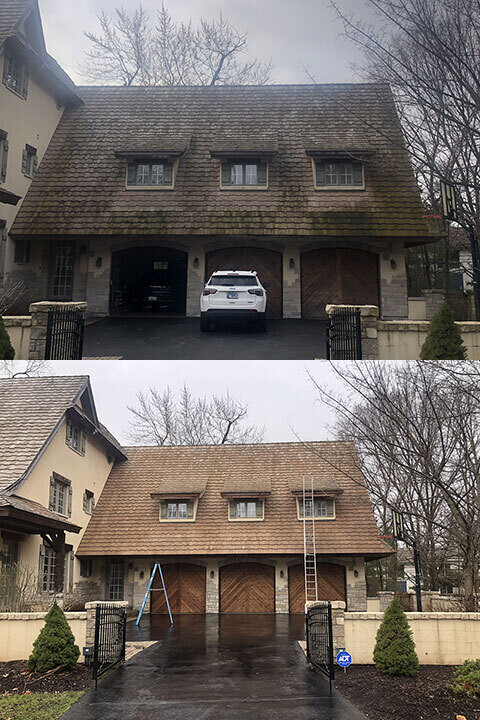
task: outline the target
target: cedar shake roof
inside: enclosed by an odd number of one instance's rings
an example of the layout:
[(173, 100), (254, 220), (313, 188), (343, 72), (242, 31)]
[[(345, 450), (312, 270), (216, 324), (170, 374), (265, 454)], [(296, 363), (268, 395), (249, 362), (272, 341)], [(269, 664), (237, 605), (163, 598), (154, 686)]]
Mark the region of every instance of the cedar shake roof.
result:
[[(0, 492), (6, 491), (26, 474), (62, 420), (67, 410), (75, 405), (84, 392), (89, 388), (89, 376), (74, 376), (70, 377), (22, 377), (10, 379), (0, 379)], [(97, 431), (103, 434), (102, 426), (96, 422)], [(117, 441), (113, 438), (117, 447), (125, 458), (124, 453)]]
[(195, 467), (185, 467), (181, 475), (177, 472), (173, 473), (172, 477), (168, 477), (162, 478), (152, 495), (157, 497), (166, 496), (202, 496), (205, 492), (207, 483), (206, 478), (198, 475)]
[[(316, 473), (313, 480), (313, 489), (314, 495), (333, 496), (343, 493), (343, 489), (332, 478), (328, 468), (325, 468), (325, 474), (320, 475)], [(296, 495), (303, 494), (303, 480), (301, 475), (290, 478), (289, 485), (291, 492)], [(311, 493), (312, 483), (310, 473), (306, 473), (305, 478), (305, 483), (306, 491)]]
[[(136, 447), (128, 449), (129, 460), (113, 468), (79, 546), (78, 553), (83, 556), (154, 556), (232, 554), (303, 554), (303, 523), (297, 519), (296, 501), (290, 490), (290, 480), (305, 471), (313, 471), (321, 477), (330, 476), (344, 491), (336, 500), (336, 520), (316, 522), (317, 553), (324, 555), (339, 554), (378, 557), (390, 554), (391, 550), (380, 537), (353, 444), (341, 442), (318, 442), (306, 446), (300, 443), (182, 447)], [(175, 476), (180, 483), (184, 476), (189, 483), (193, 474), (206, 485), (205, 495), (199, 500), (195, 522), (176, 522), (160, 523), (159, 518), (159, 501), (151, 497), (163, 480)], [(265, 519), (261, 522), (228, 522), (228, 500), (221, 495), (226, 479), (235, 480), (254, 475), (271, 486), (271, 495), (265, 499)]]
[[(413, 173), (389, 86), (384, 84), (349, 84), (343, 85), (313, 85), (178, 87), (89, 87), (77, 88), (85, 104), (65, 111), (10, 232), (15, 236), (97, 235), (192, 235), (348, 237), (400, 237), (411, 243), (431, 240)], [(183, 147), (187, 138), (189, 146), (179, 161), (174, 190), (158, 192), (125, 189), (127, 160), (115, 155), (129, 149), (143, 151), (162, 149), (168, 138), (173, 147)], [(366, 190), (359, 192), (344, 191), (324, 192), (314, 190), (312, 160), (305, 149), (317, 147), (339, 152), (360, 148), (372, 155), (365, 160)], [(238, 150), (270, 153), (268, 189), (257, 192), (220, 190), (220, 160), (212, 157), (215, 152), (238, 154)]]
[(33, 7), (34, 0), (0, 0), (0, 48), (7, 38), (15, 34), (22, 21), (29, 13)]
[(238, 475), (234, 473), (230, 474), (226, 479), (223, 485), (222, 492), (223, 496), (242, 496), (250, 495), (251, 497), (269, 495), (271, 494), (271, 479), (269, 476), (259, 475), (254, 467), (245, 467), (244, 475)]

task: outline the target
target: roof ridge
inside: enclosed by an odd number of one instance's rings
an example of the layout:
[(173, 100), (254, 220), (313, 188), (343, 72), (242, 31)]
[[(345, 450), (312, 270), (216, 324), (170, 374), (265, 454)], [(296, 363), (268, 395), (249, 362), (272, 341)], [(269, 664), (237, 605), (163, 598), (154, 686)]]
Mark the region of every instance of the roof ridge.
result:
[(231, 443), (219, 444), (183, 445), (123, 445), (125, 450), (148, 449), (181, 449), (218, 448), (260, 447), (287, 445), (293, 445), (308, 447), (308, 445), (348, 445), (353, 446), (354, 442), (350, 440), (315, 440), (311, 441), (281, 441), (250, 443)]

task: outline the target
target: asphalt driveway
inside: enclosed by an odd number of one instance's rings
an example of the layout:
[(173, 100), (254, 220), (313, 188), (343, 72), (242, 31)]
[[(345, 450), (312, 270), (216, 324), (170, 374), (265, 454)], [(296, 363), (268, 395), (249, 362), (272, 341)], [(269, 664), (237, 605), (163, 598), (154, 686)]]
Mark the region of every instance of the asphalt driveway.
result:
[(128, 624), (129, 640), (154, 639), (160, 641), (136, 655), (122, 667), (111, 672), (99, 681), (98, 689), (90, 691), (63, 716), (62, 720), (212, 720), (317, 720), (365, 720), (364, 716), (335, 691), (333, 697), (329, 696), (327, 679), (308, 668), (304, 655), (296, 640), (303, 639), (304, 616), (242, 615), (175, 616), (175, 625), (170, 630), (166, 616), (144, 617), (139, 633), (132, 622)]
[(87, 325), (85, 329), (84, 348), (84, 358), (108, 357), (145, 360), (154, 359), (175, 360), (306, 360), (325, 357), (325, 324), (322, 320), (282, 319), (268, 321), (266, 333), (260, 333), (238, 324), (222, 325), (208, 333), (200, 333), (199, 318), (132, 317), (122, 318), (111, 317)]

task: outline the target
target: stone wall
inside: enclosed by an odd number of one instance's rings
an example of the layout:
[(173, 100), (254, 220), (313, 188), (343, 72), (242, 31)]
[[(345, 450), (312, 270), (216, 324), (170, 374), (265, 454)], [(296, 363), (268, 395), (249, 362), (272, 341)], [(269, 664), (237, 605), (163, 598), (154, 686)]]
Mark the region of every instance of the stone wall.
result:
[[(464, 601), (460, 595), (443, 595), (438, 591), (422, 591), (422, 608), (423, 612), (459, 612), (463, 611)], [(390, 591), (382, 591), (378, 593), (379, 605), (379, 612), (385, 611), (394, 597), (394, 593)], [(409, 611), (415, 612), (417, 605), (415, 592), (402, 593), (403, 600), (408, 599), (409, 605)]]
[(86, 604), (85, 608), (86, 612), (85, 645), (90, 646), (94, 645), (95, 631), (95, 626), (96, 610), (97, 606), (106, 605), (112, 605), (121, 608), (128, 608), (128, 601), (94, 601)]
[(30, 304), (29, 310), (31, 315), (31, 329), (30, 338), (29, 359), (36, 360), (41, 360), (45, 359), (45, 352), (48, 316), (49, 311), (57, 308), (73, 309), (84, 315), (87, 309), (87, 304), (84, 302), (57, 302), (43, 301)]

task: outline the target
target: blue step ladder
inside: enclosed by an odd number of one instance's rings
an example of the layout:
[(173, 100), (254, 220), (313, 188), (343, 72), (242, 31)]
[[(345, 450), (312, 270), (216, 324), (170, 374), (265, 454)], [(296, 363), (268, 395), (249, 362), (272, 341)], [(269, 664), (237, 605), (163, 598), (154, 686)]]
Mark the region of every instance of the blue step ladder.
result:
[[(170, 620), (170, 624), (173, 625), (173, 620), (170, 606), (166, 589), (163, 575), (160, 563), (156, 562), (153, 568), (149, 583), (145, 594), (143, 602), (136, 621), (136, 626), (138, 626), (144, 611), (145, 606), (147, 602), (150, 592), (156, 591), (160, 591), (164, 592), (165, 599), (167, 607)], [(161, 588), (152, 588), (154, 579), (157, 568), (160, 575), (161, 583)]]

